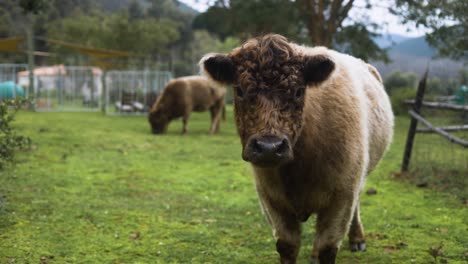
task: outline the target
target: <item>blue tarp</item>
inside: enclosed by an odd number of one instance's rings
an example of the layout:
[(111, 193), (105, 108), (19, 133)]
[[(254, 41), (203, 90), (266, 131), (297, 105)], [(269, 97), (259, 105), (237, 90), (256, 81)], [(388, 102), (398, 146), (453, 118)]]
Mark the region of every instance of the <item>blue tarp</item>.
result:
[(11, 99), (17, 97), (23, 97), (25, 96), (24, 89), (20, 86), (16, 84), (12, 81), (8, 81), (4, 82), (0, 82), (0, 99)]

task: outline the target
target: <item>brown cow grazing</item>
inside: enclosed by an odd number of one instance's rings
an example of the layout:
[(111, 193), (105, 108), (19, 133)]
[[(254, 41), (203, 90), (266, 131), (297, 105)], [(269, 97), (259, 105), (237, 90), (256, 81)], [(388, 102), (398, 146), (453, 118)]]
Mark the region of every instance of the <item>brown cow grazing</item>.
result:
[(393, 126), (393, 116), (388, 97), (385, 92), (379, 75), (375, 68), (356, 58), (322, 47), (310, 48), (290, 43), (281, 35), (268, 35), (248, 41), (228, 54), (208, 54), (200, 62), (203, 72), (216, 83), (233, 85), (234, 89), (234, 108), (236, 124), (243, 148), (242, 157), (253, 165), (256, 187), (263, 211), (272, 227), (281, 263), (295, 263), (300, 246), (301, 222), (305, 222), (312, 213), (317, 214), (315, 239), (311, 256), (313, 263), (334, 263), (342, 239), (348, 233), (351, 251), (365, 251), (365, 239), (359, 211), (359, 196), (367, 175), (375, 168), (391, 141)]
[(211, 122), (210, 133), (213, 134), (219, 131), (220, 116), (224, 114), (226, 89), (215, 86), (205, 78), (201, 76), (189, 76), (172, 80), (167, 84), (162, 93), (152, 107), (149, 114), (149, 121), (151, 125), (152, 131), (155, 134), (165, 133), (170, 121), (176, 118), (182, 117), (183, 125), (182, 133), (187, 134), (187, 122), (192, 111), (201, 112), (209, 110), (211, 114)]

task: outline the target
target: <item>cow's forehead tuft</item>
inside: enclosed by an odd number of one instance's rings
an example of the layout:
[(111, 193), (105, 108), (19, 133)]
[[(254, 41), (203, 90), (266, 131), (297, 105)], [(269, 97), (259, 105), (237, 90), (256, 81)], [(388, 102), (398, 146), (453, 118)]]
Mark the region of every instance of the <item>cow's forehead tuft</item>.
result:
[(301, 78), (301, 58), (290, 44), (284, 37), (277, 35), (267, 35), (262, 37), (250, 40), (234, 51), (231, 55), (234, 62), (237, 67), (238, 79), (239, 84), (247, 89), (269, 89), (273, 87), (285, 89), (295, 85)]

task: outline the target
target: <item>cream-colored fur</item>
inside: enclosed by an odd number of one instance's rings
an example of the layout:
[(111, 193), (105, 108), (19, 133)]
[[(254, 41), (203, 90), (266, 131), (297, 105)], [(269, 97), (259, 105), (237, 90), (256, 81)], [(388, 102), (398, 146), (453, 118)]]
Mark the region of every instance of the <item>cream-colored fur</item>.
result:
[[(324, 56), (330, 58), (336, 67), (326, 80), (307, 89), (303, 115), (304, 124), (297, 143), (294, 147), (295, 158), (290, 165), (276, 168), (264, 168), (253, 165), (255, 177), (255, 183), (262, 208), (277, 240), (277, 249), (280, 254), (282, 263), (294, 263), (300, 246), (300, 222), (305, 221), (310, 214), (317, 213), (317, 228), (312, 256), (318, 259), (320, 254), (332, 254), (329, 249), (338, 248), (344, 236), (349, 232), (351, 244), (364, 243), (364, 235), (359, 214), (359, 195), (364, 185), (366, 176), (374, 169), (391, 142), (393, 130), (393, 116), (389, 99), (384, 89), (380, 75), (374, 67), (354, 57), (322, 47), (311, 48), (290, 43), (296, 53), (303, 57)], [(217, 82), (203, 66), (206, 60), (217, 54), (208, 54), (200, 62), (203, 73), (213, 81)], [(228, 57), (240, 50), (236, 48)]]

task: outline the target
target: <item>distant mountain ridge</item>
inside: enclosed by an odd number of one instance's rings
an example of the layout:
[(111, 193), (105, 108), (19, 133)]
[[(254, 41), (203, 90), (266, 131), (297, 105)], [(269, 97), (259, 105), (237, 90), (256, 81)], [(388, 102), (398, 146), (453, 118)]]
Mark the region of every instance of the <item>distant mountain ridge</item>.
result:
[(412, 39), (409, 37), (397, 34), (390, 33), (388, 34), (383, 34), (373, 39), (379, 47), (383, 48), (387, 48), (400, 43), (409, 39)]
[(390, 48), (390, 53), (393, 54), (397, 53), (400, 54), (405, 54), (420, 57), (432, 57), (436, 55), (437, 55), (437, 50), (433, 47), (430, 46), (425, 39), (424, 35), (423, 37), (413, 38), (411, 38), (401, 42), (394, 46)]
[[(126, 8), (134, 1), (132, 0), (96, 0), (96, 2), (102, 9), (106, 11), (113, 12)], [(199, 13), (199, 12), (188, 5), (179, 1), (175, 1), (177, 6), (182, 12), (194, 14), (195, 15)], [(138, 4), (143, 8), (149, 8), (151, 5), (150, 1), (144, 0), (137, 0)]]
[[(422, 75), (428, 65), (430, 69), (429, 74), (440, 78), (444, 80), (451, 78), (456, 78), (460, 69), (464, 67), (462, 63), (445, 58), (436, 58), (437, 50), (429, 45), (423, 35), (422, 37), (410, 38), (404, 37), (400, 38), (396, 38), (393, 45), (387, 46), (388, 50), (388, 54), (391, 62), (388, 64), (378, 61), (371, 62), (379, 71), (384, 78), (389, 74), (397, 70), (405, 72), (414, 72), (420, 75)], [(386, 42), (377, 40), (374, 41), (383, 45), (379, 47), (385, 47)], [(383, 36), (379, 39), (387, 39), (387, 36)], [(399, 35), (391, 34), (393, 36), (397, 36)], [(398, 44), (396, 40), (400, 40)]]
[(437, 50), (429, 45), (426, 40), (424, 36), (418, 37), (409, 37), (397, 34), (385, 34), (378, 37), (374, 38), (374, 40), (379, 47), (388, 49), (390, 54), (404, 54), (421, 57), (432, 57), (437, 54)]

